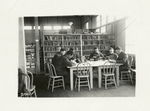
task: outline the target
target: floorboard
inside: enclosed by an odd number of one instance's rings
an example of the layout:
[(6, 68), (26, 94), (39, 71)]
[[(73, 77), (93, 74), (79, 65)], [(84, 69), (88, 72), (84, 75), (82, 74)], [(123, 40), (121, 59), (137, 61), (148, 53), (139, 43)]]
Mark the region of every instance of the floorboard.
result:
[(51, 92), (51, 87), (48, 91), (47, 89), (48, 77), (43, 75), (36, 75), (38, 76), (34, 76), (34, 84), (36, 85), (36, 89), (37, 95), (38, 97), (55, 98), (60, 97), (65, 98), (65, 97), (69, 98), (74, 97), (72, 98), (77, 97), (135, 97), (135, 85), (130, 85), (132, 84), (128, 82), (124, 83), (120, 83), (120, 85), (117, 89), (113, 86), (108, 87), (108, 89), (104, 89), (104, 87), (102, 84), (102, 88), (98, 88), (98, 83), (97, 85), (98, 81), (97, 78), (94, 78), (94, 88), (90, 91), (89, 92), (88, 87), (81, 87), (81, 91), (79, 93), (76, 88), (75, 90), (74, 88), (74, 91), (70, 91), (70, 89), (69, 85), (67, 85), (65, 91), (62, 87), (54, 89), (54, 92)]

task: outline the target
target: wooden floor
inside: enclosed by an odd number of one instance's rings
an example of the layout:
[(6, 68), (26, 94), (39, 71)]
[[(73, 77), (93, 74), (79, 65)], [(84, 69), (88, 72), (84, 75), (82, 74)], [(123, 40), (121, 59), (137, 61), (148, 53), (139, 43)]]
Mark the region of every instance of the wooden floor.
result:
[(34, 76), (34, 83), (36, 86), (36, 90), (38, 98), (39, 97), (69, 97), (67, 98), (72, 97), (135, 97), (135, 85), (130, 85), (132, 84), (128, 82), (124, 83), (120, 83), (120, 86), (116, 88), (112, 86), (106, 90), (105, 90), (103, 85), (102, 88), (98, 88), (98, 84), (97, 86), (98, 81), (97, 78), (94, 78), (93, 82), (94, 81), (93, 85), (94, 83), (94, 87), (90, 92), (87, 87), (81, 87), (81, 91), (79, 93), (76, 88), (75, 90), (74, 88), (74, 91), (70, 91), (70, 88), (68, 84), (68, 87), (67, 85), (65, 91), (62, 87), (54, 89), (54, 92), (51, 92), (51, 89), (47, 90), (47, 87), (48, 77), (43, 75), (37, 75), (39, 76)]

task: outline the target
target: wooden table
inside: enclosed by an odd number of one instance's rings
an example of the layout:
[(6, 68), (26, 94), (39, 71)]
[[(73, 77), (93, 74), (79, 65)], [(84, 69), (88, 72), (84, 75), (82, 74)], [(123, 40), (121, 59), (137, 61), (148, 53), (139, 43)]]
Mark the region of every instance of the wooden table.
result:
[[(98, 67), (98, 87), (101, 88), (101, 78), (102, 80), (101, 75), (101, 68), (102, 70), (104, 63), (107, 61), (105, 60), (102, 60), (98, 61), (86, 61), (91, 64), (90, 71), (90, 85), (92, 90), (93, 88), (93, 67)], [(69, 68), (70, 70), (70, 88), (72, 92), (73, 90), (73, 71), (76, 70), (77, 70), (77, 65), (75, 66), (70, 67), (70, 66), (66, 68)], [(116, 81), (118, 87), (119, 85), (119, 66), (122, 64), (116, 64)]]

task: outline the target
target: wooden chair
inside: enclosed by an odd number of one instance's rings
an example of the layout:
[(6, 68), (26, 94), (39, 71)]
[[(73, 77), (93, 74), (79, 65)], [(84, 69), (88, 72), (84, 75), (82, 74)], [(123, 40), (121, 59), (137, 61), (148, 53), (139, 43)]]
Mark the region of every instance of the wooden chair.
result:
[(104, 63), (102, 75), (102, 84), (106, 85), (105, 86), (105, 89), (107, 89), (107, 86), (113, 84), (115, 85), (115, 88), (117, 88), (115, 77), (115, 73), (116, 63), (114, 62), (110, 62), (108, 61)]
[(48, 68), (49, 72), (49, 78), (48, 85), (47, 89), (49, 89), (49, 86), (52, 86), (52, 93), (54, 90), (54, 88), (63, 87), (65, 91), (64, 77), (62, 76), (57, 76), (55, 68), (53, 64), (49, 63), (47, 63)]
[(32, 97), (33, 93), (36, 98), (37, 96), (35, 87), (36, 88), (35, 84), (34, 86), (33, 83), (33, 76), (32, 72), (28, 71), (27, 72), (27, 76), (26, 74), (27, 78), (27, 87), (26, 87), (29, 92), (29, 96)]
[(121, 81), (131, 81), (132, 85), (133, 84), (132, 75), (132, 68), (131, 68), (133, 61), (133, 57), (132, 56), (128, 56), (128, 61), (129, 69), (126, 71), (121, 71), (120, 78)]
[(76, 78), (75, 83), (75, 88), (78, 87), (78, 91), (80, 91), (80, 87), (83, 86), (88, 86), (89, 90), (91, 90), (89, 81), (90, 67), (91, 67), (89, 63), (85, 62), (81, 62), (83, 63), (79, 63), (77, 66), (77, 73), (75, 74)]

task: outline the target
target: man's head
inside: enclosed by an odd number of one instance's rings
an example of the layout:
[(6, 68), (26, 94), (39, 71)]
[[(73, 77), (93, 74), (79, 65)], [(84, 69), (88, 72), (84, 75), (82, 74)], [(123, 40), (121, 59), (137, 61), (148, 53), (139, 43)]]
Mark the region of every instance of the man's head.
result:
[(73, 48), (71, 48), (68, 50), (73, 52), (74, 51)]
[(114, 50), (111, 46), (109, 49), (109, 53), (111, 54), (114, 53)]
[(74, 53), (72, 52), (74, 51), (70, 51), (66, 52), (66, 55), (69, 59), (72, 58)]
[(94, 52), (99, 53), (99, 51), (98, 47), (95, 47), (94, 50)]
[(118, 46), (115, 48), (115, 52), (118, 54), (120, 54), (122, 50), (120, 46)]
[(60, 48), (60, 52), (63, 56), (66, 52), (66, 50), (62, 48), (61, 50)]

